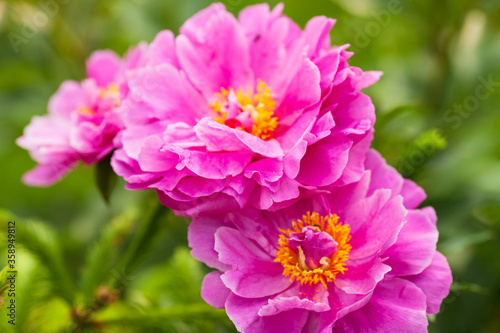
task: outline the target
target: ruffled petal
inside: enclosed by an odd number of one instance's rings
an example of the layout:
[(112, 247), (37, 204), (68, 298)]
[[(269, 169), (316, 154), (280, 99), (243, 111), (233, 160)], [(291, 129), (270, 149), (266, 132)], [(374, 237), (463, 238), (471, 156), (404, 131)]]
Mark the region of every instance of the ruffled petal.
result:
[(415, 276), (407, 277), (405, 278), (412, 282), (420, 288), (426, 296), (427, 310), (428, 315), (439, 313), (440, 306), (443, 300), (449, 293), (451, 284), (453, 279), (449, 265), (445, 257), (441, 253), (436, 251), (431, 263), (421, 274)]
[(398, 235), (396, 243), (389, 248), (382, 256), (388, 257), (386, 264), (392, 267), (391, 275), (401, 276), (410, 275), (415, 275), (421, 273), (425, 268), (429, 266), (433, 257), (435, 251), (438, 238), (438, 231), (434, 223), (428, 217), (425, 213), (421, 211), (411, 210), (406, 217), (406, 222)]
[(210, 101), (214, 101), (216, 93), (220, 92), (221, 88), (253, 87), (254, 80), (250, 65), (250, 59), (247, 40), (241, 27), (233, 15), (227, 12), (222, 4), (213, 4), (186, 21), (180, 29), (180, 34), (176, 39), (177, 54), (180, 63), (190, 80), (204, 95)]
[(229, 317), (235, 325), (238, 331), (242, 332), (251, 333), (273, 332), (274, 333), (301, 333), (308, 316), (308, 311), (299, 309), (295, 309), (283, 312), (273, 316), (259, 316), (258, 312), (267, 302), (267, 298), (248, 299), (240, 297), (232, 293), (228, 298), (226, 304), (226, 311)]
[(428, 323), (425, 311), (425, 295), (419, 288), (412, 283), (406, 280), (398, 278), (387, 278), (380, 283), (375, 290), (369, 302), (359, 309), (350, 313), (336, 322), (333, 332), (368, 332), (366, 333), (383, 332), (414, 333), (427, 332)]
[(104, 50), (100, 51), (95, 51), (90, 57), (87, 61), (86, 65), (87, 69), (87, 77), (95, 80), (98, 86), (104, 88), (110, 84), (115, 82), (116, 76), (121, 66), (121, 60), (119, 56), (112, 51), (108, 50)]
[(216, 308), (223, 309), (226, 301), (230, 294), (230, 290), (223, 284), (220, 278), (222, 273), (216, 271), (210, 273), (205, 276), (202, 284), (201, 291), (201, 296), (207, 303)]
[(188, 228), (188, 242), (190, 247), (192, 248), (191, 253), (193, 257), (211, 267), (224, 271), (230, 270), (231, 266), (220, 262), (218, 258), (218, 253), (214, 250), (215, 242), (215, 233), (218, 228), (230, 225), (224, 222), (222, 218), (206, 217), (201, 217), (199, 218), (193, 219)]
[(257, 246), (239, 231), (231, 228), (224, 227), (218, 229), (215, 235), (215, 249), (219, 254), (219, 260), (223, 263), (232, 265), (233, 269), (223, 274), (221, 278), (225, 285), (235, 294), (244, 297), (250, 297), (254, 298), (272, 295), (281, 292), (289, 287), (291, 283), (289, 279), (283, 275), (283, 268), (280, 263), (273, 262), (274, 258)]

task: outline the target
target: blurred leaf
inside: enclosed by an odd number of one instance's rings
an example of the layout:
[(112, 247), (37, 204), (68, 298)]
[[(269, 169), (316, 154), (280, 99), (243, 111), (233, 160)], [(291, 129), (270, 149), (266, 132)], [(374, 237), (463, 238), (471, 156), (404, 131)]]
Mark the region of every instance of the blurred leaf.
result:
[(111, 287), (122, 289), (126, 287), (135, 271), (145, 259), (158, 240), (162, 230), (165, 230), (168, 221), (167, 216), (168, 209), (155, 200), (152, 204), (150, 208), (146, 209), (149, 213), (140, 224), (139, 227), (125, 253), (116, 267), (113, 274), (112, 283)]
[(159, 311), (150, 311), (143, 313), (137, 313), (125, 315), (121, 317), (111, 318), (107, 318), (98, 322), (105, 328), (111, 326), (122, 326), (128, 328), (142, 329), (154, 329), (160, 332), (179, 332), (177, 322), (184, 322), (192, 325), (197, 323), (217, 322), (227, 320), (227, 316), (224, 310), (214, 308), (206, 304), (194, 304), (192, 305), (177, 306)]
[(488, 295), (488, 290), (485, 288), (477, 284), (471, 283), (463, 283), (453, 282), (450, 288), (450, 292), (455, 293), (464, 291), (476, 293), (486, 295)]
[(413, 143), (403, 154), (396, 168), (405, 177), (410, 177), (417, 169), (423, 165), (436, 153), (446, 147), (447, 142), (441, 130), (431, 129), (418, 137)]
[(100, 193), (106, 203), (109, 204), (111, 194), (117, 182), (117, 176), (114, 172), (111, 166), (111, 159), (112, 153), (96, 164), (95, 169), (95, 173), (96, 183)]
[(201, 285), (204, 275), (201, 263), (194, 259), (187, 248), (181, 247), (176, 250), (169, 263), (155, 268), (142, 276), (138, 283), (137, 288), (141, 290), (147, 300), (154, 306), (163, 308), (167, 306), (194, 303), (204, 303), (200, 295), (201, 289)]
[(485, 224), (491, 226), (500, 226), (500, 204), (496, 203), (486, 203), (474, 209), (473, 215), (476, 219)]
[(389, 123), (394, 119), (406, 112), (410, 111), (414, 109), (420, 105), (416, 104), (411, 104), (409, 105), (402, 105), (394, 108), (386, 112), (380, 114), (379, 113), (376, 121), (376, 125), (377, 129), (382, 129)]
[[(32, 221), (23, 223), (11, 215), (7, 221), (1, 221), (5, 226), (8, 221), (16, 221), (16, 240), (28, 250), (32, 255), (36, 257), (47, 272), (50, 278), (51, 286), (55, 293), (64, 299), (69, 304), (73, 303), (76, 291), (75, 285), (64, 263), (63, 256), (56, 238), (48, 227), (42, 223)], [(9, 215), (8, 213), (0, 214), (0, 218)]]
[(89, 251), (87, 255), (85, 270), (82, 281), (82, 289), (84, 300), (87, 304), (93, 298), (97, 288), (104, 283), (109, 276), (110, 272), (118, 260), (119, 246), (123, 242), (123, 238), (128, 234), (135, 218), (136, 217), (126, 213), (121, 216), (116, 218), (103, 230), (99, 239)]

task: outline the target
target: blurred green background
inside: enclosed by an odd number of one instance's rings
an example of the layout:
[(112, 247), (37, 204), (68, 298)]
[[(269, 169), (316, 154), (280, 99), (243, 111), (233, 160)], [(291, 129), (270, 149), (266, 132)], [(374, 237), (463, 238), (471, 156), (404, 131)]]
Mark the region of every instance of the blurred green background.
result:
[[(76, 332), (83, 327), (83, 331), (130, 332), (231, 332), (235, 330), (222, 312), (206, 307), (199, 296), (201, 280), (207, 269), (189, 257), (186, 238), (187, 221), (169, 216), (169, 222), (157, 226), (154, 235), (146, 235), (145, 243), (135, 245), (136, 252), (132, 254), (130, 239), (145, 217), (139, 215), (141, 208), (156, 200), (153, 193), (124, 191), (120, 180), (109, 205), (105, 204), (92, 181), (94, 170), (81, 166), (56, 185), (45, 189), (26, 187), (20, 180), (22, 174), (35, 165), (27, 153), (13, 143), (33, 116), (45, 114), (48, 99), (64, 79), (83, 79), (85, 59), (96, 49), (111, 49), (120, 54), (141, 41), (151, 42), (158, 30), (171, 29), (176, 33), (184, 20), (208, 5), (211, 1), (95, 0), (75, 1), (59, 0), (22, 1), (0, 1), (0, 164), (2, 171), (0, 207), (16, 214), (26, 230), (19, 240), (18, 261), (20, 266), (16, 332)], [(448, 257), (454, 276), (452, 291), (429, 327), (431, 332), (500, 332), (500, 2), (496, 0), (433, 1), (329, 0), (285, 0), (285, 13), (302, 26), (314, 15), (324, 15), (338, 19), (331, 36), (334, 44), (350, 44), (355, 54), (349, 63), (367, 70), (380, 70), (385, 73), (380, 82), (365, 91), (373, 98), (377, 111), (376, 138), (373, 144), (399, 171), (422, 186), (428, 194), (426, 204), (437, 209), (440, 234), (439, 249)], [(86, 319), (94, 325), (78, 324), (89, 308), (89, 299), (99, 298), (105, 302)], [(227, 0), (223, 4), (234, 13), (255, 1)], [(124, 273), (111, 268), (124, 251), (133, 260), (118, 263), (131, 276), (109, 276)], [(4, 250), (7, 245), (6, 227), (1, 227), (0, 245)], [(3, 308), (0, 330), (7, 331), (5, 316)], [(11, 212), (0, 213), (2, 221), (12, 219)], [(105, 279), (111, 289), (96, 289)], [(75, 294), (74, 283), (85, 292)], [(114, 301), (115, 290), (120, 292), (120, 301)], [(59, 281), (61, 274), (66, 276), (67, 285)], [(4, 265), (6, 256), (2, 255), (0, 265)], [(268, 1), (273, 7), (277, 1)]]

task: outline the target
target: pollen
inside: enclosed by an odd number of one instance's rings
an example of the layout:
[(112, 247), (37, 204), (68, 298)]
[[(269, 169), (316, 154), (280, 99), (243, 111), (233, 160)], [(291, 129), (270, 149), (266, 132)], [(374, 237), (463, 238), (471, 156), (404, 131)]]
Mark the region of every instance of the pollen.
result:
[(278, 126), (278, 117), (274, 116), (274, 113), (277, 103), (269, 87), (263, 81), (259, 80), (255, 93), (250, 87), (246, 91), (242, 88), (235, 89), (231, 87), (227, 89), (222, 88), (220, 93), (216, 93), (216, 101), (209, 105), (215, 113), (214, 119), (218, 122), (227, 126), (248, 132), (264, 140), (269, 140)]
[[(338, 215), (332, 214), (320, 218), (318, 213), (308, 213), (300, 220), (292, 222), (292, 228), (287, 230), (280, 229), (281, 233), (278, 243), (278, 250), (275, 261), (281, 263), (283, 267), (283, 276), (289, 276), (292, 283), (295, 280), (300, 281), (301, 285), (308, 284), (311, 286), (320, 283), (327, 289), (327, 282), (333, 282), (338, 274), (343, 274), (348, 270), (345, 263), (348, 259), (351, 248), (349, 242), (351, 238), (349, 225), (340, 223)], [(335, 252), (331, 256), (327, 256), (319, 258), (320, 267), (309, 267), (306, 263), (306, 256), (301, 246), (294, 251), (290, 245), (289, 240), (290, 236), (301, 233), (306, 227), (316, 232), (324, 232), (331, 236), (337, 244)]]

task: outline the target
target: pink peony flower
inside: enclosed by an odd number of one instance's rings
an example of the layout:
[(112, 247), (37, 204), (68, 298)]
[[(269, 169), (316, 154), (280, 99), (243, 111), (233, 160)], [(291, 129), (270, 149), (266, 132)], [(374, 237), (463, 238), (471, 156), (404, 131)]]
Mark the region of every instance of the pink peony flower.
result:
[(364, 72), (348, 65), (347, 59), (353, 54), (345, 51), (347, 46), (331, 47), (329, 37), (334, 20), (323, 17), (312, 18), (303, 32), (293, 21), (281, 14), (283, 6), (279, 4), (271, 11), (266, 3), (245, 8), (236, 20), (221, 4), (214, 4), (186, 21), (176, 39), (169, 31), (162, 31), (151, 45), (153, 59), (129, 83), (130, 93), (122, 108), (125, 126), (121, 140), (123, 147), (115, 152), (112, 163), (115, 172), (126, 179), (128, 189), (156, 189), (163, 204), (186, 216), (197, 216), (216, 213), (247, 206), (263, 209), (275, 209), (292, 204), (304, 190), (347, 184), (358, 180), (363, 172), (364, 157), (372, 138), (372, 130), (375, 118), (371, 99), (359, 91), (379, 80), (380, 72)]
[(123, 61), (112, 51), (97, 51), (93, 53), (87, 63), (87, 77), (83, 82), (65, 81), (50, 100), (48, 107), (48, 114), (43, 116), (34, 116), (30, 124), (25, 128), (23, 136), (17, 139), (17, 144), (21, 147), (29, 150), (31, 156), (38, 164), (35, 168), (25, 174), (22, 180), (27, 184), (33, 186), (49, 186), (61, 179), (81, 161), (88, 165), (98, 162), (115, 148), (113, 141), (123, 126), (117, 109), (128, 92), (127, 81), (128, 71), (140, 65), (142, 56), (145, 50), (145, 45), (141, 44), (138, 48), (132, 50), (128, 53)]
[(430, 207), (415, 209), (426, 198), (423, 190), (411, 181), (405, 180), (374, 151), (367, 153), (365, 173), (358, 182), (333, 189), (328, 193), (312, 194), (308, 193), (291, 207), (271, 212), (248, 207), (240, 211), (217, 217), (201, 217), (193, 220), (188, 235), (193, 256), (217, 270), (205, 276), (202, 288), (202, 297), (213, 306), (226, 309), (228, 315), (240, 332), (298, 332), (427, 332), (427, 315), (437, 313), (444, 298), (448, 294), (452, 278), (446, 258), (435, 249), (438, 237), (435, 211)]

